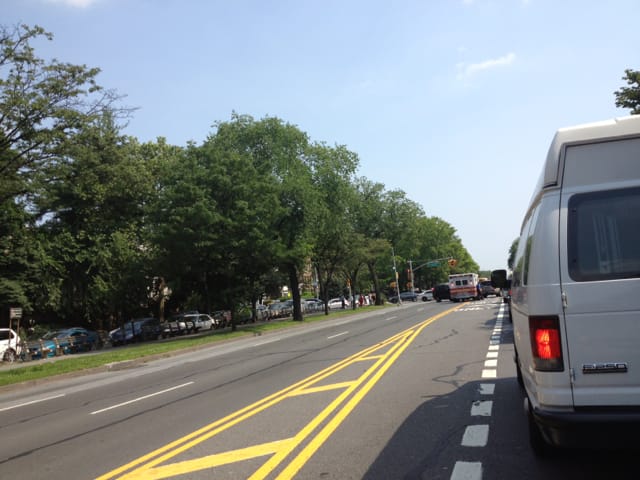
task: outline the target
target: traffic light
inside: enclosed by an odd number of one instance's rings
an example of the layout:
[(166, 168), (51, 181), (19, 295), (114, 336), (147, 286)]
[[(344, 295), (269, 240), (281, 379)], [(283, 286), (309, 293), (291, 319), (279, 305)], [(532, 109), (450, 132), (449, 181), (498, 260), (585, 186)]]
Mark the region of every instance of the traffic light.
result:
[(452, 258), (448, 260), (448, 265), (451, 267), (455, 267), (457, 264), (457, 260)]

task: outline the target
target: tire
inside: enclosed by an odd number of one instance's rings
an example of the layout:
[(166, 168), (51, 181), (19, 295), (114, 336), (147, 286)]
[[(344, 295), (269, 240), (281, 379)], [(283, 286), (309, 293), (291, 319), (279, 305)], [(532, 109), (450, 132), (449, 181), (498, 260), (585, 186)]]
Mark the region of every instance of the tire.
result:
[(17, 356), (16, 352), (12, 349), (7, 349), (4, 353), (3, 357), (3, 361), (5, 362), (12, 363), (16, 361), (17, 357)]
[(556, 449), (546, 441), (540, 429), (536, 423), (529, 407), (527, 415), (528, 419), (529, 437), (530, 446), (535, 455), (540, 458), (547, 458), (552, 456), (556, 451)]

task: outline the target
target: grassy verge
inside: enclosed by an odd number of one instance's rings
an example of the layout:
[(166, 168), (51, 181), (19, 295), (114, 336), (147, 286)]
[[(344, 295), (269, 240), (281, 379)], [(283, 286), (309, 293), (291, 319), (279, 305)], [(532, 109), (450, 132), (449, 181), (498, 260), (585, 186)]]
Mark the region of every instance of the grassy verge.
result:
[[(229, 330), (217, 331), (194, 337), (177, 337), (170, 340), (144, 343), (132, 346), (119, 348), (109, 348), (97, 353), (72, 355), (52, 361), (46, 360), (36, 360), (29, 362), (19, 362), (0, 372), (0, 387), (23, 382), (38, 380), (49, 377), (101, 367), (113, 363), (146, 358), (150, 359), (177, 353), (182, 350), (196, 349), (219, 342), (249, 336), (253, 336), (275, 330), (290, 328), (351, 314), (355, 312), (348, 310), (332, 312), (327, 316), (323, 315), (307, 316), (302, 323), (289, 320), (251, 324), (241, 326), (234, 332)], [(364, 307), (368, 312), (382, 307), (373, 307)], [(356, 313), (361, 313), (364, 309), (359, 309)]]

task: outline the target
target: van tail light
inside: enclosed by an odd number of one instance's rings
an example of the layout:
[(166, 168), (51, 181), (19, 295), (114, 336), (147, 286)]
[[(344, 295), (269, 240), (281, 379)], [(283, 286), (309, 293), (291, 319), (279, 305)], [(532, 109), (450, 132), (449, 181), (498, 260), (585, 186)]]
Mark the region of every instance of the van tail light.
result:
[(564, 371), (562, 355), (561, 340), (559, 322), (559, 316), (531, 316), (529, 319), (529, 324), (531, 345), (535, 370), (542, 371)]

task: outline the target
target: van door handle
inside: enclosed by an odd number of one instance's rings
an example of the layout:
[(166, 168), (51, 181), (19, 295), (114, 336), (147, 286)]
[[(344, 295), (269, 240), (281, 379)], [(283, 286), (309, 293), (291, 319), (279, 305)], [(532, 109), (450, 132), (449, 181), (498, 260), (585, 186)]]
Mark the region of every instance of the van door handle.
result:
[(565, 292), (563, 291), (561, 295), (562, 300), (562, 304), (564, 310), (565, 309), (568, 307), (567, 296)]

